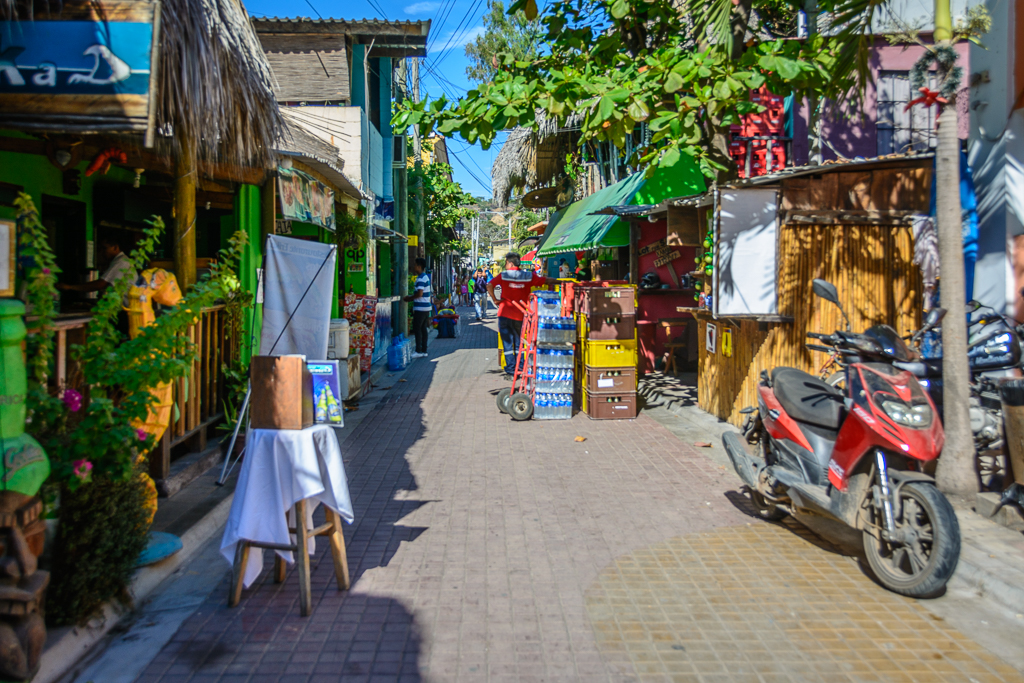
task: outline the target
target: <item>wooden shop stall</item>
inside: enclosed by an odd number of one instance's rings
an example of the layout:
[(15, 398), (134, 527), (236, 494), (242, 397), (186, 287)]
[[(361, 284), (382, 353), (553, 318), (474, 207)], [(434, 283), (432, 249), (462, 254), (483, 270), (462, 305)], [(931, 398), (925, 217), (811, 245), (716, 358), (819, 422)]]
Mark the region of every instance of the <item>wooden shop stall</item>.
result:
[(811, 294), (812, 279), (823, 278), (835, 284), (855, 331), (880, 323), (892, 325), (903, 336), (920, 326), (923, 287), (918, 267), (914, 263), (914, 234), (912, 224), (928, 213), (933, 163), (931, 154), (874, 159), (814, 167), (798, 167), (776, 174), (721, 186), (707, 195), (692, 218), (701, 233), (706, 211), (713, 227), (710, 272), (699, 275), (708, 306), (694, 313), (698, 321), (698, 403), (701, 408), (736, 425), (741, 422), (740, 410), (756, 403), (756, 389), (761, 371), (790, 365), (818, 375), (827, 360), (826, 354), (806, 349), (806, 332), (829, 333), (845, 327), (837, 307)]

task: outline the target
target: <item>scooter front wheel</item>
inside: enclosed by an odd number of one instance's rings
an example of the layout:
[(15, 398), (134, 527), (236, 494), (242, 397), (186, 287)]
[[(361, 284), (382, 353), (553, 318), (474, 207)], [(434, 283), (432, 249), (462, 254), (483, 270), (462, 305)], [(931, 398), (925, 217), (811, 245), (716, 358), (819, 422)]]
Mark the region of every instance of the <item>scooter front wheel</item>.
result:
[[(894, 501), (894, 516), (899, 543), (891, 543), (864, 531), (863, 542), (868, 564), (880, 583), (893, 592), (912, 598), (927, 598), (941, 595), (947, 582), (955, 571), (959, 557), (961, 543), (958, 522), (952, 507), (946, 498), (932, 485), (914, 482), (899, 487), (899, 500)], [(876, 522), (879, 528), (885, 528), (879, 511)]]

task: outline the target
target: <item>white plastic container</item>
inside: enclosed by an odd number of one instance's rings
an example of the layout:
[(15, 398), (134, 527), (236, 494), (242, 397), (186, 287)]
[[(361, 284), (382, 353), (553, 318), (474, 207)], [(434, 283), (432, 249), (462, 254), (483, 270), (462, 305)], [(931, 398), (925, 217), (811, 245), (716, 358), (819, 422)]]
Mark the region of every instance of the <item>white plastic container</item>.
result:
[(350, 342), (349, 329), (349, 322), (343, 318), (339, 318), (330, 320), (328, 343), (327, 359), (337, 359), (346, 360), (349, 355)]

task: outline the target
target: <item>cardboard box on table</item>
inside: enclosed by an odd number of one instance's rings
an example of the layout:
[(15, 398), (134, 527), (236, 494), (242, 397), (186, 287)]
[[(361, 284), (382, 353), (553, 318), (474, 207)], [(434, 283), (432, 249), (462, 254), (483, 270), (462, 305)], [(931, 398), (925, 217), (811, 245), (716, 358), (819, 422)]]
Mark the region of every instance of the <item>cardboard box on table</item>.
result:
[(251, 427), (257, 429), (286, 429), (299, 430), (311, 426), (314, 422), (313, 383), (305, 358), (300, 355), (282, 356), (254, 356), (251, 365)]

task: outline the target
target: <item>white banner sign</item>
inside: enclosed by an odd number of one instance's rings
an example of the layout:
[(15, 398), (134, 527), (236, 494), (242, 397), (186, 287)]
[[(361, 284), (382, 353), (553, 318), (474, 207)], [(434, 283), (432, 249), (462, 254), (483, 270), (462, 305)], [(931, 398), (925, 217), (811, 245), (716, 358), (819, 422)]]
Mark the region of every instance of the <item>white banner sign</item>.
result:
[(336, 246), (272, 235), (267, 239), (267, 251), (264, 259), (263, 308), (260, 353), (264, 355), (303, 354), (310, 360), (326, 359), (334, 287)]

